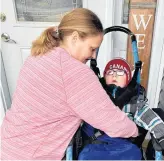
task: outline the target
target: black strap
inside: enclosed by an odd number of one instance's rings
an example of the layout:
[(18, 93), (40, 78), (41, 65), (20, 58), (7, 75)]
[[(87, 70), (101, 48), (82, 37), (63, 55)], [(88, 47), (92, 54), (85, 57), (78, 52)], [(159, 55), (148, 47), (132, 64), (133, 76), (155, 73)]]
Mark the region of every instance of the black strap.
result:
[(96, 59), (91, 59), (90, 66), (91, 68), (98, 77), (100, 78), (100, 71), (98, 67), (97, 68), (97, 63)]
[(88, 145), (89, 144), (110, 144), (107, 142), (103, 141), (96, 139), (97, 140), (93, 140), (90, 138), (84, 141), (84, 146)]
[(77, 160), (80, 152), (81, 151), (83, 147), (82, 132), (81, 126), (80, 126), (74, 136), (73, 149), (73, 160)]
[(87, 139), (84, 140), (84, 146), (88, 144), (107, 144), (109, 143), (104, 141), (98, 140), (98, 137), (104, 135), (104, 132), (98, 129), (94, 129), (94, 135), (90, 136), (88, 136), (85, 132), (85, 135), (87, 135)]
[(142, 66), (142, 61), (137, 61), (135, 64), (135, 69), (132, 80), (136, 81), (137, 80), (138, 72), (141, 70)]

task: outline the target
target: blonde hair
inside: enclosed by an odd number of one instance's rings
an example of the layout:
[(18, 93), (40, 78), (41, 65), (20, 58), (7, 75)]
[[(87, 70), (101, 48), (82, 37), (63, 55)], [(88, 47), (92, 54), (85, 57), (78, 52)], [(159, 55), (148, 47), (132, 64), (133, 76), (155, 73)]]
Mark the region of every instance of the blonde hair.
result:
[(58, 27), (59, 28), (51, 27), (47, 29), (32, 43), (31, 54), (33, 56), (43, 55), (44, 54), (55, 47), (59, 46), (61, 40), (62, 41), (63, 41), (65, 36), (69, 36), (72, 32), (77, 31), (79, 35), (81, 38), (85, 38), (88, 36), (96, 35), (103, 32), (103, 28), (102, 24), (100, 20), (97, 16), (96, 14), (89, 10), (84, 8), (79, 8), (75, 9), (70, 12), (63, 17)]

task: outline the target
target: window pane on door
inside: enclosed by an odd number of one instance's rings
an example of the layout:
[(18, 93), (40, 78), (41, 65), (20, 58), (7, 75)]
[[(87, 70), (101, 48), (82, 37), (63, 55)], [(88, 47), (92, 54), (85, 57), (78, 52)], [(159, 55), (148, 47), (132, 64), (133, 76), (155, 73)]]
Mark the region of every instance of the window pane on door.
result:
[(63, 16), (65, 14), (71, 10), (75, 8), (82, 8), (82, 0), (15, 0), (15, 2), (17, 18), (18, 21), (26, 21), (45, 22), (59, 22)]

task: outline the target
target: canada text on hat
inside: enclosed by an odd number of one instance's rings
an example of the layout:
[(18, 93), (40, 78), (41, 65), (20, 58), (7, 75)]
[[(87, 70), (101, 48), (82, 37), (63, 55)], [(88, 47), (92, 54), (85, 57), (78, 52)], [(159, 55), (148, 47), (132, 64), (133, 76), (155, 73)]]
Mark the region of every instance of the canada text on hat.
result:
[(130, 75), (128, 70), (125, 66), (118, 64), (113, 64), (111, 65), (110, 65), (109, 69), (112, 69), (110, 70), (115, 69), (123, 70), (127, 73), (128, 79), (129, 81), (130, 79)]

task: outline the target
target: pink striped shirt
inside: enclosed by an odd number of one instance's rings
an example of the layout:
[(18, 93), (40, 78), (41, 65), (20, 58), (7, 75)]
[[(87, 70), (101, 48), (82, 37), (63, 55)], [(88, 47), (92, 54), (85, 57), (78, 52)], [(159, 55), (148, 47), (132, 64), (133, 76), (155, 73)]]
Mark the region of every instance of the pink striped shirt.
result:
[(61, 160), (70, 141), (80, 124), (82, 120), (103, 131), (110, 136), (115, 137), (125, 137), (137, 136), (138, 132), (135, 124), (131, 121), (128, 118), (119, 108), (115, 107), (102, 87), (94, 73), (87, 65), (83, 64), (70, 56), (64, 49), (58, 47), (42, 57), (28, 57), (23, 66), (20, 72), (15, 93), (14, 94), (11, 108), (7, 113), (1, 128), (1, 151), (2, 159), (27, 160)]

